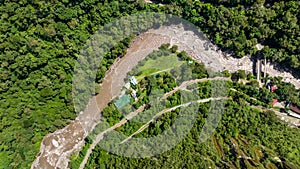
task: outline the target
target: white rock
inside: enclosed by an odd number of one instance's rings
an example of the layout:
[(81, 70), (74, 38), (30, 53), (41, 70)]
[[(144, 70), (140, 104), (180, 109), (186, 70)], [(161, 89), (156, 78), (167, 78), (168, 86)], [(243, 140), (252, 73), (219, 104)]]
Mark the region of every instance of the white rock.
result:
[(52, 143), (54, 147), (58, 147), (59, 146), (58, 142), (54, 139), (53, 138)]

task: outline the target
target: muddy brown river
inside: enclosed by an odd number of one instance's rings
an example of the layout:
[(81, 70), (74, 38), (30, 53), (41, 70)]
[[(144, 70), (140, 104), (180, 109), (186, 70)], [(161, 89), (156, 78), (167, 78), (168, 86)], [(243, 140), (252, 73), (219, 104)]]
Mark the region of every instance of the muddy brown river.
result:
[[(123, 80), (126, 76), (127, 72), (136, 66), (139, 61), (144, 59), (149, 54), (165, 43), (169, 43), (172, 45), (178, 45), (179, 49), (185, 51), (196, 61), (205, 63), (205, 66), (215, 71), (229, 70), (231, 73), (240, 69), (252, 72), (253, 64), (248, 56), (240, 59), (236, 59), (231, 57), (227, 59), (221, 51), (216, 51), (216, 47), (212, 45), (209, 49), (205, 49), (204, 44), (207, 42), (200, 39), (190, 31), (185, 31), (180, 25), (174, 25), (154, 30), (150, 30), (134, 38), (125, 56), (116, 60), (111, 69), (107, 73), (103, 82), (101, 85), (99, 94), (92, 98), (86, 108), (77, 118), (64, 128), (49, 134), (44, 137), (41, 143), (40, 150), (36, 157), (36, 158), (31, 167), (33, 169), (51, 169), (58, 168), (62, 169), (67, 168), (70, 155), (74, 152), (79, 150), (84, 144), (84, 139), (93, 129), (98, 123), (100, 119), (100, 113), (114, 97), (119, 94), (121, 88), (124, 84)], [(293, 77), (290, 73), (278, 71), (271, 65), (267, 65), (270, 76), (282, 76), (284, 81), (292, 83), (298, 88), (300, 87), (300, 80)]]

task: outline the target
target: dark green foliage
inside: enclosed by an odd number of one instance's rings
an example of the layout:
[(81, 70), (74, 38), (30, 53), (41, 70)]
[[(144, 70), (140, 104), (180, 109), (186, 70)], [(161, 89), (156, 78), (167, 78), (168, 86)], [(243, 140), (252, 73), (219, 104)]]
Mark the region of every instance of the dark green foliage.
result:
[(246, 70), (238, 70), (238, 74), (239, 78), (244, 79), (246, 79), (247, 75), (245, 71)]
[(252, 86), (254, 87), (257, 88), (259, 87), (259, 82), (258, 81), (253, 79), (254, 80), (252, 80), (246, 84)]
[[(127, 14), (132, 12), (135, 5), (124, 2), (77, 1), (79, 2), (67, 1), (61, 2), (55, 1), (2, 1), (0, 8), (1, 13), (0, 22), (0, 111), (0, 160), (0, 168), (29, 168), (37, 153), (42, 139), (46, 134), (52, 132), (65, 126), (76, 116), (73, 106), (72, 95), (72, 75), (74, 66), (77, 56), (88, 38), (102, 25), (111, 21), (113, 17), (119, 17), (124, 15), (125, 10)], [(103, 61), (104, 67), (101, 67), (97, 77), (97, 82), (101, 82), (103, 75), (115, 58), (124, 54), (129, 43), (130, 39), (126, 39), (115, 46), (107, 55)]]
[(127, 38), (115, 45), (110, 51), (103, 59), (100, 66), (99, 67), (96, 76), (96, 81), (97, 83), (101, 83), (104, 77), (106, 72), (108, 69), (114, 62), (117, 57), (121, 57), (125, 55), (131, 39), (133, 38), (131, 37), (129, 38)]
[[(199, 110), (200, 113), (196, 123), (189, 134), (180, 143), (170, 150), (156, 156), (147, 158), (130, 158), (117, 156), (105, 151), (98, 145), (94, 150), (88, 161), (86, 168), (92, 168), (96, 166), (102, 165), (108, 168), (116, 168), (120, 167), (131, 168), (159, 168), (163, 167), (172, 168), (207, 168), (210, 166), (221, 168), (230, 168), (235, 166), (237, 168), (263, 168), (272, 165), (278, 168), (282, 166), (296, 168), (300, 162), (297, 158), (299, 153), (299, 143), (296, 138), (300, 136), (299, 130), (289, 128), (278, 119), (272, 111), (261, 112), (246, 105), (241, 100), (237, 102), (228, 101), (222, 119), (213, 135), (208, 140), (203, 143), (199, 143), (199, 136), (206, 117), (208, 113), (209, 103), (200, 105)], [(149, 137), (158, 135), (172, 125), (177, 116), (178, 111), (173, 111), (165, 114), (158, 119), (145, 130), (135, 137)], [(277, 162), (274, 158), (279, 157), (283, 162)], [(294, 154), (291, 153), (292, 146)], [(249, 158), (241, 158), (241, 156)]]
[[(75, 61), (80, 51), (88, 38), (103, 25), (119, 17), (142, 11), (150, 11), (171, 13), (185, 18), (198, 26), (215, 43), (224, 50), (230, 50), (240, 57), (246, 54), (257, 54), (255, 45), (259, 42), (266, 46), (260, 54), (275, 62), (283, 63), (287, 66), (299, 70), (299, 10), (299, 1), (278, 1), (270, 0), (238, 1), (216, 0), (196, 1), (180, 1), (160, 0), (166, 5), (162, 6), (154, 3), (148, 4), (143, 1), (136, 2), (130, 1), (97, 1), (93, 0), (85, 1), (7, 1), (1, 1), (0, 10), (0, 133), (0, 168), (29, 168), (37, 153), (43, 136), (68, 124), (76, 115), (73, 107), (72, 94), (72, 75)], [(124, 54), (130, 39), (130, 37), (115, 46), (106, 56), (97, 74), (97, 82), (101, 82), (105, 72), (113, 62), (115, 58)], [(174, 167), (187, 168), (185, 164), (178, 161), (177, 157), (171, 156), (170, 158), (164, 157), (145, 162), (141, 159), (132, 159), (134, 163), (129, 162), (128, 167), (152, 166), (154, 168), (163, 168), (162, 160), (175, 161)], [(280, 84), (276, 93), (282, 100), (291, 100), (300, 105), (299, 97), (292, 86), (285, 84)], [(278, 141), (274, 147), (279, 147), (278, 152), (291, 159), (298, 157), (289, 146), (289, 142), (279, 137), (275, 139), (271, 138), (270, 145)], [(116, 167), (121, 163), (115, 159), (120, 157), (111, 157), (106, 153), (101, 151), (96, 159), (100, 167)], [(190, 166), (195, 168), (199, 163), (205, 169), (213, 163), (195, 153), (185, 159), (190, 159)], [(177, 153), (182, 156), (188, 152), (193, 151), (211, 153), (200, 148), (189, 146), (196, 144), (187, 140), (185, 150), (177, 149), (173, 154)], [(206, 73), (201, 66), (196, 65), (192, 71), (198, 79), (204, 77)], [(272, 137), (282, 132), (275, 126), (274, 130), (264, 134), (267, 138)], [(264, 101), (269, 101), (272, 95), (265, 95)], [(288, 161), (283, 163), (287, 167), (292, 165)], [(211, 160), (216, 161), (216, 157), (212, 155)], [(177, 55), (185, 57), (184, 52)], [(174, 53), (176, 47), (170, 47)], [(203, 92), (205, 94), (207, 90), (204, 86)], [(286, 135), (291, 136), (288, 129)], [(297, 138), (297, 134), (289, 138)], [(256, 90), (251, 91), (255, 96)], [(118, 113), (115, 118), (120, 118)]]
[(240, 78), (238, 73), (233, 73), (231, 77), (231, 80), (234, 82), (238, 82)]
[[(210, 103), (199, 103), (199, 115), (194, 126), (188, 135), (180, 143), (170, 150), (156, 156), (147, 158), (130, 158), (117, 156), (106, 151), (97, 146), (90, 157), (86, 166), (88, 168), (92, 168), (96, 166), (102, 165), (102, 167), (111, 168), (121, 167), (132, 168), (154, 168), (165, 167), (169, 168), (173, 167), (180, 168), (207, 168), (211, 166), (222, 168), (297, 168), (300, 164), (298, 157), (300, 151), (298, 138), (300, 134), (299, 130), (291, 128), (277, 118), (274, 112), (270, 110), (264, 111), (251, 107), (260, 107), (258, 106), (268, 107), (275, 94), (265, 88), (259, 88), (228, 81), (227, 85), (231, 99), (228, 100), (223, 111), (222, 119), (214, 133), (208, 140), (203, 143), (199, 142), (200, 133), (207, 117), (210, 110)], [(180, 113), (180, 109), (175, 110), (164, 114), (151, 123), (144, 131), (134, 136), (136, 138), (144, 138), (156, 136), (169, 129), (174, 123)], [(200, 98), (208, 98), (210, 93), (211, 81), (196, 84), (188, 87), (189, 90), (198, 89)], [(128, 136), (140, 128), (142, 124), (130, 120), (126, 125), (121, 127), (117, 130)], [(180, 99), (180, 93), (176, 92), (166, 100), (170, 102)], [(173, 107), (181, 103), (175, 103), (168, 106)], [(275, 158), (279, 158), (282, 162), (278, 162)], [(235, 86), (235, 90), (230, 90), (233, 86)], [(151, 114), (151, 112), (145, 112), (144, 113)], [(77, 158), (73, 163), (78, 160)]]

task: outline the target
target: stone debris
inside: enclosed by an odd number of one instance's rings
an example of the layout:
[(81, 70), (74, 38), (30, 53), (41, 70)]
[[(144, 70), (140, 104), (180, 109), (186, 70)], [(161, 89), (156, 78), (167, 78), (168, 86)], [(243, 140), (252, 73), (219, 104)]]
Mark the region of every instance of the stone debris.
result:
[(52, 143), (54, 147), (58, 147), (59, 145), (59, 143), (54, 139), (53, 138)]

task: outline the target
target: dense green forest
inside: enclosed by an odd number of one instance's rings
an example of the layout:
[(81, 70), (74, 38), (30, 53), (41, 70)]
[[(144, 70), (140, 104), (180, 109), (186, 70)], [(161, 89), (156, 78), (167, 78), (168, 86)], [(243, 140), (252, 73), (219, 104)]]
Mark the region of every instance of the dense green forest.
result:
[[(0, 133), (0, 168), (29, 168), (35, 157), (39, 149), (40, 143), (44, 135), (55, 130), (63, 127), (76, 117), (73, 105), (71, 93), (72, 89), (72, 74), (77, 55), (88, 38), (102, 25), (109, 22), (114, 18), (129, 14), (137, 10), (134, 4), (129, 4), (125, 2), (71, 1), (56, 2), (52, 1), (7, 1), (1, 4), (0, 37), (0, 54), (1, 72), (0, 77), (1, 81), (0, 86)], [(115, 46), (103, 61), (103, 65), (107, 66), (111, 64), (117, 56), (124, 54), (126, 47), (126, 40), (125, 42)], [(96, 81), (100, 82), (104, 75), (98, 72)], [(109, 67), (100, 67), (103, 73)]]
[[(229, 92), (229, 96), (233, 99), (226, 102), (226, 108), (221, 121), (218, 126), (215, 133), (210, 139), (203, 143), (199, 143), (199, 136), (209, 110), (209, 103), (199, 104), (199, 115), (196, 123), (186, 138), (180, 142), (180, 144), (163, 154), (148, 158), (135, 158), (121, 157), (105, 151), (99, 145), (92, 153), (85, 168), (117, 168), (121, 167), (130, 168), (140, 168), (144, 167), (151, 168), (168, 168), (172, 167), (179, 168), (209, 168), (207, 167), (233, 168), (298, 168), (299, 164), (299, 143), (298, 138), (300, 133), (298, 129), (292, 129), (278, 119), (273, 111), (261, 111), (252, 106), (265, 105), (265, 102), (256, 101), (256, 102), (249, 101), (249, 96), (241, 93), (248, 91), (242, 87), (237, 87), (238, 92)], [(158, 135), (170, 127), (181, 112), (177, 109), (161, 116), (152, 123), (142, 132), (135, 136), (144, 138)], [(110, 104), (103, 112), (104, 117), (111, 126), (123, 118), (122, 113), (115, 108), (114, 104)], [(143, 124), (132, 121), (130, 121), (125, 125), (116, 129), (128, 136), (140, 128)], [(87, 142), (85, 147), (79, 154), (72, 157), (73, 159), (70, 165), (71, 168), (78, 168), (86, 150), (92, 142), (92, 136), (87, 138)], [(203, 88), (210, 89), (210, 83), (198, 83), (196, 87), (203, 99), (209, 97), (209, 94), (203, 93)], [(171, 96), (175, 101), (172, 106), (178, 105), (178, 92)], [(231, 82), (227, 84), (229, 89), (235, 85)], [(111, 141), (108, 133), (106, 142)], [(265, 91), (265, 94), (271, 94), (271, 92)], [(159, 82), (155, 86), (160, 87)]]
[[(120, 157), (112, 152), (108, 152), (103, 146), (107, 143), (116, 149), (118, 141), (125, 140), (114, 133), (108, 133), (94, 150), (89, 159), (86, 168), (194, 168), (275, 168), (298, 168), (300, 164), (298, 157), (300, 152), (298, 138), (300, 135), (299, 129), (292, 128), (278, 119), (273, 111), (265, 109), (260, 111), (261, 107), (270, 108), (273, 98), (277, 98), (282, 100), (291, 99), (298, 91), (288, 84), (281, 82), (280, 78), (268, 78), (280, 87), (277, 91), (282, 90), (288, 90), (292, 92), (283, 95), (280, 93), (273, 93), (266, 88), (258, 88), (258, 84), (254, 83), (255, 76), (249, 74), (241, 70), (232, 74), (224, 72), (225, 76), (235, 80), (234, 76), (248, 82), (245, 84), (232, 80), (227, 80), (226, 84), (228, 97), (222, 119), (214, 133), (208, 140), (203, 143), (199, 141), (202, 130), (205, 120), (210, 112), (210, 103), (200, 103), (199, 106), (197, 120), (190, 132), (181, 142), (170, 150), (156, 156), (145, 158), (136, 158)], [(157, 113), (164, 109), (174, 107), (186, 103), (181, 97), (184, 92), (178, 91), (174, 93), (165, 100), (161, 100), (162, 104), (153, 103), (153, 99), (149, 99), (151, 91), (160, 90), (166, 93), (172, 90), (182, 82), (189, 79), (182, 80), (175, 75), (186, 72), (183, 68), (184, 64), (178, 65), (170, 70), (165, 71), (153, 70), (159, 74), (153, 74), (151, 70), (141, 69), (156, 60), (160, 61), (162, 57), (171, 60), (169, 56), (173, 47), (168, 49), (168, 44), (161, 46), (159, 51), (155, 51), (148, 55), (146, 59), (142, 61), (129, 73), (129, 77), (135, 74), (140, 81), (138, 85), (132, 85), (137, 92), (138, 101), (131, 100), (134, 110), (129, 104), (129, 108), (119, 109), (111, 102), (102, 112), (103, 117), (102, 121), (97, 128), (97, 132), (93, 132), (90, 136), (86, 138), (86, 144), (82, 150), (78, 153), (73, 153), (69, 167), (72, 168), (78, 168), (88, 148), (96, 134), (117, 123), (129, 112), (133, 111), (143, 105), (147, 105), (142, 114), (116, 129), (127, 137), (133, 134), (138, 130)], [(159, 135), (168, 130), (175, 122), (175, 120), (183, 114), (185, 107), (181, 107), (163, 114), (150, 123), (148, 127), (141, 132), (133, 136), (133, 138), (148, 138)], [(210, 98), (212, 90), (212, 81), (207, 81), (194, 84), (187, 87), (188, 90), (196, 91), (200, 99)], [(204, 66), (195, 62), (188, 65), (192, 72), (195, 78), (204, 78), (208, 76)], [(186, 53), (173, 51), (180, 61), (188, 62), (190, 59)], [(135, 154), (136, 149), (127, 148), (126, 154), (130, 153)], [(139, 78), (140, 75), (144, 75), (142, 79)], [(118, 153), (125, 150), (119, 149)], [(179, 73), (173, 73), (179, 69)], [(165, 51), (170, 49), (169, 53)], [(104, 125), (106, 121), (108, 125)], [(161, 145), (157, 142), (157, 146)]]
[[(29, 168), (37, 153), (43, 136), (65, 126), (76, 116), (72, 101), (72, 75), (75, 62), (80, 50), (90, 36), (102, 25), (122, 16), (128, 15), (142, 11), (164, 12), (183, 17), (201, 28), (203, 32), (224, 50), (228, 50), (240, 57), (246, 54), (253, 54), (257, 53), (254, 45), (259, 42), (266, 46), (261, 53), (271, 60), (299, 70), (299, 40), (299, 5), (300, 1), (275, 1), (271, 0), (231, 1), (213, 1), (209, 0), (203, 1), (184, 0), (178, 1), (162, 1), (163, 6), (154, 3), (148, 4), (143, 1), (135, 1), (127, 0), (113, 1), (109, 0), (101, 1), (96, 0), (76, 1), (65, 0), (61, 1), (7, 1), (3, 0), (0, 6), (0, 101), (0, 168)], [(113, 62), (115, 58), (124, 54), (129, 41), (124, 40), (108, 53), (103, 61), (103, 65), (97, 76), (97, 82), (101, 82), (104, 72)]]
[[(255, 108), (251, 108), (244, 100), (239, 98), (238, 100), (231, 100), (226, 103), (226, 108), (221, 121), (218, 126), (214, 135), (203, 143), (199, 143), (199, 136), (209, 109), (209, 103), (199, 105), (199, 115), (196, 123), (189, 134), (176, 146), (170, 150), (156, 156), (147, 158), (135, 158), (121, 157), (107, 152), (99, 146), (95, 148), (88, 161), (86, 168), (145, 168), (210, 168), (266, 168), (270, 169), (281, 168), (299, 168), (299, 143), (298, 139), (300, 135), (298, 129), (291, 129), (280, 121), (272, 111), (261, 112)], [(157, 135), (173, 123), (178, 115), (178, 110), (164, 115), (158, 119), (137, 137), (148, 137)], [(140, 128), (130, 122), (131, 126), (127, 125), (123, 127), (119, 130), (125, 132), (129, 135), (132, 130)], [(76, 169), (80, 161), (74, 161), (70, 167)]]

